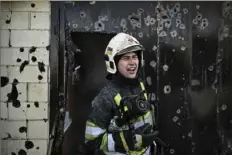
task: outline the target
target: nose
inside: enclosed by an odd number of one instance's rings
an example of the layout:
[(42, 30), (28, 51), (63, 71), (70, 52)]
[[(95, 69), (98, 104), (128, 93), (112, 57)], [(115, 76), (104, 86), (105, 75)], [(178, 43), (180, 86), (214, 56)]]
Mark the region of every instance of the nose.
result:
[(132, 57), (129, 58), (129, 63), (133, 63), (134, 61)]
[(131, 65), (135, 65), (136, 63), (136, 61), (132, 58), (130, 58), (129, 61), (129, 63), (127, 64)]

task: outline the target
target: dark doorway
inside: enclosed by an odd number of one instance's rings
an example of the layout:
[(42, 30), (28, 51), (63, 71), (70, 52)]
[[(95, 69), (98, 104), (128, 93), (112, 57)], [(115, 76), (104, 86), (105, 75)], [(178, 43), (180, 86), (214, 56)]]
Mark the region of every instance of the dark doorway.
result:
[[(70, 113), (72, 120), (72, 124), (68, 129), (65, 134), (64, 151), (64, 155), (77, 155), (77, 148), (79, 144), (84, 142), (85, 125), (86, 121), (91, 109), (91, 102), (93, 99), (104, 85), (105, 83), (106, 69), (104, 59), (104, 55), (105, 49), (109, 41), (115, 34), (98, 33), (76, 32), (72, 32), (71, 35), (72, 41), (78, 48), (77, 54), (75, 56), (75, 64), (78, 69), (78, 79), (69, 79), (67, 92), (68, 96), (68, 109)], [(76, 80), (74, 84), (70, 81)], [(73, 76), (69, 76), (70, 78)]]

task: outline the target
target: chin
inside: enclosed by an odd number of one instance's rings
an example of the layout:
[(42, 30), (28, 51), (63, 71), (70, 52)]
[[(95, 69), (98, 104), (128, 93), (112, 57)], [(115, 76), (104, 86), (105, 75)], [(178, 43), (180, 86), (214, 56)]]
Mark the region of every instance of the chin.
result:
[(129, 75), (131, 76), (127, 76), (127, 78), (131, 79), (135, 79), (136, 77), (136, 75)]

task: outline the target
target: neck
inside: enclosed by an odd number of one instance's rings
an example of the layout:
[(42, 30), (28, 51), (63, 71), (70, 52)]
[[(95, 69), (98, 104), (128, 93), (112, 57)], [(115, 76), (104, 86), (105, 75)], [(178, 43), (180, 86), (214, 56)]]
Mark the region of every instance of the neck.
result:
[(139, 84), (138, 83), (138, 77), (137, 77), (133, 79), (124, 77), (123, 75), (118, 72), (116, 74), (112, 76), (112, 81), (121, 86), (131, 86)]

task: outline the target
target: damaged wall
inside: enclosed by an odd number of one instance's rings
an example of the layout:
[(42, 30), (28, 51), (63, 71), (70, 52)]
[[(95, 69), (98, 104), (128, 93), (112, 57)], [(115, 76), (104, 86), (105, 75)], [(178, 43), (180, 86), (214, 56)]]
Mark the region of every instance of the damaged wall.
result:
[(49, 62), (50, 16), (50, 2), (16, 2), (1, 2), (0, 22), (1, 30), (0, 47), (1, 93), (0, 113), (1, 121), (0, 125), (1, 137), (1, 155), (42, 155), (46, 155), (49, 133), (49, 94)]

